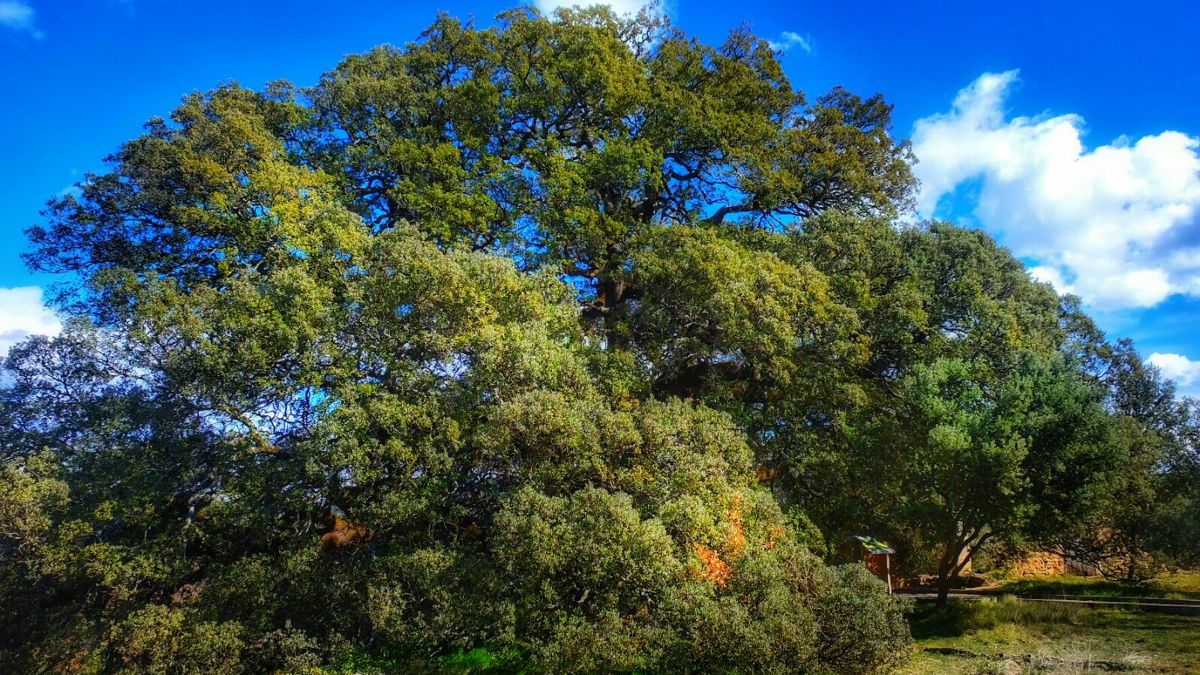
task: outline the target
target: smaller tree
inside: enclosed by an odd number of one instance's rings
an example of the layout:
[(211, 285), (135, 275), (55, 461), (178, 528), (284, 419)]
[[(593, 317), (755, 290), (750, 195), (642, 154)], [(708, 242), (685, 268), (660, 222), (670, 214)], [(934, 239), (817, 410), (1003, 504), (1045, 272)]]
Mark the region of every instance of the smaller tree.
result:
[(1105, 481), (1098, 483), (1082, 516), (1049, 538), (1057, 548), (1073, 558), (1093, 565), (1105, 578), (1140, 584), (1169, 567), (1195, 560), (1196, 467), (1195, 452), (1196, 422), (1194, 408), (1186, 401), (1177, 400), (1175, 385), (1143, 361), (1128, 339), (1104, 346), (1099, 380), (1106, 387), (1106, 401), (1114, 431), (1115, 450)]
[(1097, 395), (1059, 363), (1046, 363), (1026, 354), (1013, 376), (1002, 379), (990, 378), (984, 369), (957, 359), (942, 359), (918, 368), (907, 378), (901, 395), (907, 419), (900, 422), (901, 433), (892, 437), (901, 444), (893, 447), (898, 521), (902, 526), (919, 531), (937, 548), (938, 603), (945, 603), (952, 579), (964, 569), (975, 550), (991, 539), (1014, 542), (1037, 536), (1046, 528), (1060, 525), (1073, 514), (1071, 504), (1085, 496), (1089, 487), (1103, 475), (1100, 469), (1112, 446)]
[(1162, 484), (1164, 495), (1162, 512), (1160, 546), (1173, 564), (1185, 568), (1200, 568), (1200, 401), (1189, 397), (1181, 402), (1186, 415), (1173, 437), (1174, 441), (1165, 460)]

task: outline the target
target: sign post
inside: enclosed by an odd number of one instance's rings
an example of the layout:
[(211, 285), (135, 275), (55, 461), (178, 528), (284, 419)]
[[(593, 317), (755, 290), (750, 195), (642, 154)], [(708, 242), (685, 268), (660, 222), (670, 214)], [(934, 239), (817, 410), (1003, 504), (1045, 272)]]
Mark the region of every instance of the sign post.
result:
[[(868, 568), (872, 568), (871, 559), (874, 556), (882, 556), (884, 561), (884, 575), (890, 595), (893, 591), (893, 586), (890, 573), (890, 556), (894, 554), (895, 550), (883, 542), (868, 535), (856, 535), (852, 538), (857, 540), (867, 552), (865, 563), (866, 561)], [(879, 571), (877, 566), (872, 570), (878, 575)]]

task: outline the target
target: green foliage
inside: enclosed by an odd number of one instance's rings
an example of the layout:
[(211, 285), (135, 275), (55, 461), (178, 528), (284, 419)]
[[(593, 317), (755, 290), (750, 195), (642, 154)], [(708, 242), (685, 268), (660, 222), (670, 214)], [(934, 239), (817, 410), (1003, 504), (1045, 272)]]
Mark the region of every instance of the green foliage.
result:
[(854, 317), (831, 300), (828, 279), (809, 264), (789, 264), (768, 251), (750, 249), (714, 230), (675, 226), (655, 229), (639, 239), (632, 261), (630, 284), (644, 294), (626, 326), (642, 357), (652, 365), (657, 389), (718, 401), (732, 396), (734, 400), (762, 396), (764, 390), (789, 389), (813, 372), (808, 363), (856, 356), (843, 340)]
[(867, 672), (871, 669), (886, 671), (904, 661), (909, 642), (905, 613), (906, 607), (883, 597), (878, 592), (878, 579), (861, 565), (852, 564), (832, 567), (825, 573), (832, 578), (819, 592), (813, 605), (820, 631), (819, 662), (837, 673)]
[(1104, 345), (1103, 358), (1107, 365), (1101, 380), (1107, 391), (1107, 401), (1113, 416), (1115, 451), (1105, 473), (1106, 478), (1091, 489), (1090, 500), (1094, 507), (1047, 539), (1076, 559), (1089, 563), (1107, 579), (1140, 585), (1174, 567), (1194, 566), (1200, 559), (1196, 520), (1200, 480), (1196, 429), (1199, 422), (1195, 400), (1177, 400), (1174, 385), (1141, 360), (1129, 341), (1123, 340), (1114, 345)]
[[(656, 602), (669, 582), (683, 571), (674, 557), (673, 542), (660, 521), (642, 521), (628, 495), (613, 495), (597, 488), (586, 488), (566, 498), (545, 497), (526, 488), (513, 496), (497, 515), (494, 544), (498, 558), (505, 563), (505, 572), (517, 586), (517, 597), (522, 602), (531, 601), (531, 606), (520, 607), (521, 614), (538, 622), (548, 621), (552, 631), (558, 611), (579, 608), (590, 614), (630, 615)], [(531, 628), (527, 630), (534, 635), (546, 629)]]
[[(1060, 299), (985, 235), (940, 223), (901, 228), (891, 219), (912, 205), (908, 143), (892, 139), (888, 104), (838, 89), (811, 100), (790, 85), (767, 42), (738, 29), (716, 48), (691, 39), (652, 12), (624, 19), (605, 9), (561, 10), (552, 18), (517, 8), (484, 30), (443, 15), (413, 44), (350, 56), (308, 90), (277, 82), (259, 93), (234, 85), (188, 96), (168, 120), (157, 119), (31, 228), (30, 267), (64, 275), (55, 304), (71, 318), (58, 338), (33, 338), (10, 351), (0, 395), (0, 654), (18, 669), (154, 672), (475, 670), (869, 672), (895, 667), (908, 650), (902, 607), (862, 566), (829, 568), (818, 558), (865, 529), (898, 543), (905, 561), (934, 560), (949, 574), (959, 550), (993, 538), (1015, 543), (1086, 528), (1118, 485), (1148, 484), (1146, 500), (1170, 493), (1185, 514), (1195, 505), (1192, 444), (1155, 392), (1141, 396), (1134, 362), (1119, 360), (1071, 299)], [(1128, 385), (1112, 386), (1100, 366), (1120, 363)], [(1141, 453), (1143, 432), (1178, 440)], [(1184, 550), (1183, 539), (1153, 539), (1159, 549)], [(1163, 461), (1174, 467), (1169, 481), (1150, 476)], [(1113, 431), (1117, 413), (1143, 426)]]
[(520, 672), (523, 661), (523, 654), (518, 650), (512, 649), (498, 654), (483, 648), (476, 648), (469, 651), (449, 655), (439, 660), (439, 668), (447, 672), (458, 673), (501, 672)]
[(1010, 542), (1057, 531), (1072, 513), (1086, 510), (1087, 489), (1114, 457), (1103, 412), (1094, 393), (1065, 369), (1032, 361), (1017, 374), (999, 382), (992, 381), (977, 368), (957, 360), (944, 360), (916, 369), (905, 390), (911, 432), (902, 437), (919, 441), (900, 460), (902, 488), (897, 519), (945, 544), (938, 571), (944, 581), (961, 569), (960, 552), (994, 539)]
[[(6, 545), (3, 551), (6, 561), (34, 564), (41, 561), (38, 554), (52, 544), (51, 538), (56, 520), (69, 507), (69, 487), (60, 477), (53, 452), (43, 452), (14, 460), (4, 466), (0, 478), (0, 529)], [(38, 565), (27, 571), (38, 575)]]
[(235, 622), (216, 623), (196, 620), (187, 610), (174, 609), (158, 605), (149, 605), (131, 614), (111, 629), (112, 651), (118, 661), (120, 670), (143, 673), (233, 673), (241, 671), (241, 652), (244, 648), (242, 627)]

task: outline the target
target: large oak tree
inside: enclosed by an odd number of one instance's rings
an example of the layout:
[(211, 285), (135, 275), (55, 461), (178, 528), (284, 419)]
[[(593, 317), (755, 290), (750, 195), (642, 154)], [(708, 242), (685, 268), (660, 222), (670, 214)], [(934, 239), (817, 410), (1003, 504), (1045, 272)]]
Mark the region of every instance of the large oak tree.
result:
[(892, 137), (888, 104), (839, 89), (811, 98), (792, 86), (768, 43), (739, 28), (719, 47), (699, 43), (653, 13), (621, 18), (604, 9), (559, 11), (552, 19), (520, 8), (482, 29), (442, 15), (416, 42), (349, 57), (308, 89), (277, 82), (259, 92), (232, 85), (188, 96), (168, 119), (154, 119), (73, 194), (54, 199), (31, 235), (30, 267), (62, 276), (55, 302), (72, 320), (64, 335), (15, 348), (0, 395), (0, 516), (0, 655), (16, 663), (82, 664), (94, 670), (254, 671), (369, 662), (382, 669), (433, 667), (447, 654), (480, 646), (552, 670), (684, 669), (867, 672), (903, 659), (907, 634), (899, 607), (860, 566), (829, 568), (807, 549), (799, 525), (813, 520), (832, 541), (868, 526), (951, 556), (968, 541), (1028, 534), (1036, 513), (1082, 492), (1092, 478), (1099, 401), (1088, 390), (1081, 317), (986, 236), (945, 225), (897, 226), (915, 187), (908, 144)]

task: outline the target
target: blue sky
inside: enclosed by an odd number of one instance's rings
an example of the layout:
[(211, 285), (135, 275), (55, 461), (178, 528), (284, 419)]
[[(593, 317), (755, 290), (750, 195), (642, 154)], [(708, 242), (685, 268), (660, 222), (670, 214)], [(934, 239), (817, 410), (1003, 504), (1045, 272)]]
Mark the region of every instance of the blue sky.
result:
[[(1200, 392), (1200, 110), (1200, 7), (1192, 3), (1009, 3), (744, 1), (729, 3), (671, 0), (666, 9), (681, 27), (707, 41), (719, 41), (731, 27), (745, 23), (786, 50), (783, 61), (796, 86), (816, 95), (839, 83), (863, 95), (880, 91), (896, 106), (896, 134), (915, 139), (923, 212), (989, 230), (1013, 248), (1041, 278), (1078, 293), (1111, 336), (1133, 336), (1142, 352), (1190, 392)], [(138, 132), (144, 119), (169, 112), (183, 94), (233, 80), (255, 87), (277, 78), (308, 85), (346, 54), (413, 39), (439, 9), (486, 24), (509, 2), (320, 2), (301, 0), (277, 4), (179, 0), (0, 0), (0, 135), (0, 351), (24, 333), (54, 331), (55, 320), (38, 307), (39, 289), (53, 280), (30, 274), (19, 260), (25, 228), (36, 221), (43, 202), (104, 165), (101, 158)]]

